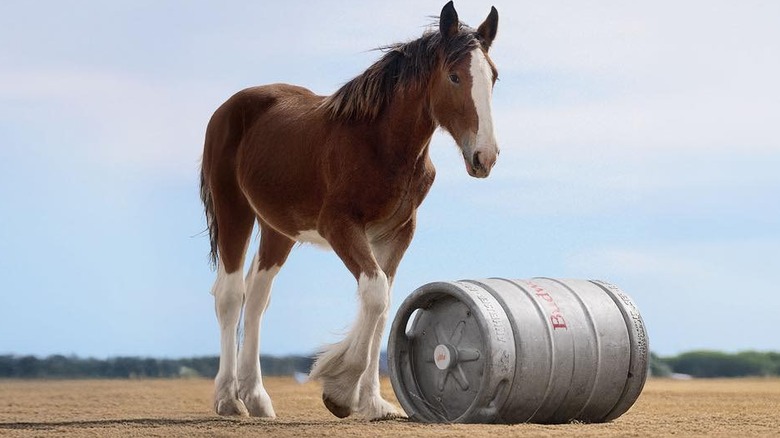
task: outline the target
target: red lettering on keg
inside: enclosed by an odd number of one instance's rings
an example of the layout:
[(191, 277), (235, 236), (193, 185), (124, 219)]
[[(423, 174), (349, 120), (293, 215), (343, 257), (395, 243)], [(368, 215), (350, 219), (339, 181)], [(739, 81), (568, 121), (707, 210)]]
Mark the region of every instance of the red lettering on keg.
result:
[(560, 329), (558, 328), (567, 329), (567, 326), (565, 321), (562, 315), (559, 314), (555, 315), (555, 314), (550, 316), (550, 320), (554, 329)]
[(552, 297), (546, 292), (541, 292), (537, 291), (536, 295), (546, 301), (552, 303), (554, 303), (554, 301)]
[(552, 296), (542, 287), (532, 281), (528, 281), (528, 284), (538, 298), (546, 302), (551, 311), (549, 318), (551, 324), (554, 330), (561, 329), (567, 330), (568, 328), (564, 317), (559, 307)]

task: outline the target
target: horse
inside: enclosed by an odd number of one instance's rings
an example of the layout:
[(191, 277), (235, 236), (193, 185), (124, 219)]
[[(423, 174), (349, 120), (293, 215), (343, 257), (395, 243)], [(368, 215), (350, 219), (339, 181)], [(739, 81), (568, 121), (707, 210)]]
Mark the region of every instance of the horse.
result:
[[(215, 382), (214, 409), (220, 415), (275, 417), (274, 407), (263, 385), (259, 359), (260, 322), (267, 307), (274, 279), (296, 243), (311, 243), (333, 250), (356, 280), (360, 312), (344, 339), (321, 352), (312, 366), (309, 378), (321, 381), (323, 403), (331, 413), (342, 419), (353, 413), (370, 420), (397, 417), (397, 409), (380, 396), (379, 367), (380, 344), (388, 315), (391, 286), (398, 266), (414, 235), (417, 210), (434, 182), (435, 170), (429, 156), (429, 142), (439, 126), (451, 135), (461, 152), (470, 177), (487, 178), (498, 156), (491, 111), (492, 92), (498, 73), (488, 53), (497, 32), (498, 14), (494, 7), (476, 31), (460, 22), (452, 0), (442, 8), (437, 27), (430, 28), (418, 39), (386, 46), (380, 60), (329, 96), (320, 96), (303, 87), (280, 83), (244, 89), (233, 95), (216, 110), (208, 123), (202, 160), (200, 192), (204, 207), (211, 248), (210, 259), (218, 274), (212, 290), (220, 333), (220, 362)], [(255, 222), (259, 228), (260, 242), (245, 278), (242, 270)], [(244, 344), (239, 348), (236, 333), (243, 308)]]

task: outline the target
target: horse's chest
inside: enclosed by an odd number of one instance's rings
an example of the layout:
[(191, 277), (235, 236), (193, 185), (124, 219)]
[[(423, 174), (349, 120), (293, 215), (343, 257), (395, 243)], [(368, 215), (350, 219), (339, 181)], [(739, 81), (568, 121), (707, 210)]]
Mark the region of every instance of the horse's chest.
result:
[(425, 170), (405, 175), (405, 177), (388, 179), (375, 185), (371, 197), (375, 202), (378, 219), (390, 222), (406, 222), (416, 211), (426, 196), (433, 182), (433, 173)]

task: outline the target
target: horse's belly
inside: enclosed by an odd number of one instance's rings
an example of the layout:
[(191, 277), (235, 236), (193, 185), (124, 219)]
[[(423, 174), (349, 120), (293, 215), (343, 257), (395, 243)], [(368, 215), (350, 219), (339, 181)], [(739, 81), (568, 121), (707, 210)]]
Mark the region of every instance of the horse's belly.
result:
[(297, 235), (291, 237), (298, 242), (305, 243), (309, 243), (324, 249), (332, 249), (329, 242), (316, 231), (318, 230), (306, 230), (302, 231), (299, 231)]

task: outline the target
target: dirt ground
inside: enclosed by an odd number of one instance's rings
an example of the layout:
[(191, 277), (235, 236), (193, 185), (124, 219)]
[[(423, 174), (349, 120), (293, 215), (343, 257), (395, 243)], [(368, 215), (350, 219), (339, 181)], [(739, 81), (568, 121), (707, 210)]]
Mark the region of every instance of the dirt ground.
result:
[[(689, 381), (649, 380), (637, 403), (623, 416), (608, 424), (521, 425), (465, 425), (412, 423), (404, 419), (365, 423), (354, 419), (337, 420), (322, 406), (318, 383), (299, 384), (289, 378), (268, 378), (265, 385), (273, 399), (278, 418), (273, 420), (241, 418), (221, 418), (211, 413), (212, 382), (200, 379), (184, 380), (98, 380), (40, 381), (0, 380), (0, 436), (89, 436), (112, 437), (149, 436), (257, 436), (290, 437), (310, 436), (409, 437), (437, 437), (466, 436), (473, 438), (528, 436), (590, 436), (597, 437), (620, 436), (780, 436), (780, 379), (695, 380)], [(395, 401), (389, 381), (383, 380), (384, 397)]]

